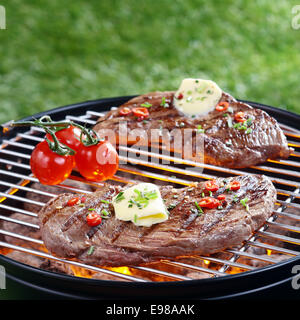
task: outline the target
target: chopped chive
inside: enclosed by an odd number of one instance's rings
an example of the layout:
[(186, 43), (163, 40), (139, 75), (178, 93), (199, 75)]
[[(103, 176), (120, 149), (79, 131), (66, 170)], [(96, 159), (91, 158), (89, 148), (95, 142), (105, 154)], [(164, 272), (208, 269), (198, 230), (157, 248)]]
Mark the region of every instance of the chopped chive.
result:
[(205, 131), (202, 127), (202, 125), (198, 125), (197, 128), (197, 132), (200, 133), (204, 133)]
[(233, 200), (233, 202), (238, 202), (238, 198), (237, 195), (234, 195)]
[(196, 207), (198, 212), (198, 216), (201, 216), (199, 215), (203, 214), (203, 210), (202, 209), (199, 205), (197, 201), (194, 202), (194, 203)]
[(174, 203), (170, 204), (167, 208), (169, 210), (171, 210), (175, 208), (177, 204), (178, 203)]
[(246, 203), (250, 200), (246, 197), (242, 199), (241, 198), (240, 202), (246, 209), (246, 211), (249, 211), (249, 205)]
[(249, 134), (252, 133), (252, 129), (250, 128), (248, 128), (245, 132), (245, 134)]
[(142, 103), (141, 106), (142, 107), (149, 108), (153, 105), (148, 102), (144, 102), (146, 103)]
[(90, 246), (89, 251), (88, 249), (87, 255), (91, 255), (94, 251), (95, 247), (94, 246)]
[(106, 200), (100, 200), (100, 202), (107, 204), (111, 203), (110, 202)]
[(138, 219), (137, 214), (135, 214), (134, 217), (134, 221), (136, 224), (137, 221), (137, 217)]
[(168, 108), (169, 106), (169, 105), (166, 101), (166, 97), (162, 97), (162, 100), (160, 106), (165, 107), (163, 108)]
[(247, 126), (251, 126), (252, 123), (254, 119), (252, 118), (248, 118), (246, 121)]
[(105, 209), (104, 208), (101, 212), (101, 214), (105, 215), (103, 216), (108, 216), (109, 214), (109, 212)]
[(88, 208), (88, 211), (95, 211), (97, 209), (93, 208)]
[(124, 192), (120, 192), (115, 199), (116, 202), (120, 202), (120, 201), (125, 199), (124, 194)]

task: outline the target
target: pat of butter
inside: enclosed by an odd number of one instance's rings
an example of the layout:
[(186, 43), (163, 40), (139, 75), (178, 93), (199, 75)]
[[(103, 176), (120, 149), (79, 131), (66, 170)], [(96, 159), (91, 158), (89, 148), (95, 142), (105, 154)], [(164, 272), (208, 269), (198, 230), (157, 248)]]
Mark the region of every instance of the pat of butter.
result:
[(133, 222), (136, 226), (144, 226), (148, 227), (154, 224), (162, 222), (168, 220), (168, 212), (166, 208), (158, 188), (156, 185), (149, 183), (141, 183), (128, 188), (121, 192), (111, 200), (114, 207), (115, 213), (116, 218), (120, 220)]
[(216, 83), (210, 80), (196, 79), (187, 78), (182, 81), (181, 84), (174, 97), (174, 106), (181, 111), (186, 114), (191, 116), (194, 115), (204, 115), (213, 110), (216, 106), (220, 100), (222, 95), (222, 91)]

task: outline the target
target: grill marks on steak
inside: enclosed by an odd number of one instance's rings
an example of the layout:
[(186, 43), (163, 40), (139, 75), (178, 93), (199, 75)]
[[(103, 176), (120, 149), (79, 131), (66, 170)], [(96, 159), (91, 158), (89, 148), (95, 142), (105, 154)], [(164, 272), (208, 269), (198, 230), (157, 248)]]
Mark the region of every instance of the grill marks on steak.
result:
[[(109, 112), (103, 117), (99, 119), (94, 129), (100, 136), (104, 135), (108, 130), (112, 130), (116, 133), (119, 144), (137, 144), (137, 138), (132, 135), (133, 129), (143, 129), (145, 133), (139, 137), (138, 145), (153, 143), (159, 143), (160, 139), (151, 139), (150, 132), (151, 129), (166, 129), (170, 132), (175, 128), (182, 130), (187, 128), (194, 129), (196, 133), (199, 125), (205, 130), (204, 137), (204, 162), (210, 164), (223, 166), (233, 168), (239, 168), (248, 167), (266, 161), (267, 159), (288, 158), (293, 149), (288, 147), (286, 139), (276, 120), (262, 110), (253, 108), (245, 103), (239, 102), (227, 93), (223, 93), (222, 97), (220, 101), (228, 101), (233, 111), (233, 115), (226, 111), (232, 119), (235, 112), (243, 111), (254, 120), (251, 126), (252, 132), (247, 135), (244, 130), (239, 130), (228, 126), (227, 118), (222, 115), (226, 112), (211, 111), (205, 116), (188, 117), (175, 108), (172, 102), (174, 97), (174, 92), (169, 91), (165, 92), (155, 92), (139, 96), (130, 100), (118, 108)], [(120, 110), (124, 107), (132, 108), (139, 107), (146, 102), (153, 104), (149, 109), (150, 115), (146, 122), (141, 121), (137, 121), (133, 115), (123, 117), (119, 115)], [(170, 146), (166, 146), (172, 151), (182, 153), (183, 146), (172, 145), (172, 136), (170, 136)], [(120, 130), (120, 123), (127, 121), (127, 133)], [(191, 141), (185, 141), (185, 144), (195, 145), (195, 135)], [(169, 106), (165, 107), (161, 105), (163, 97)], [(227, 143), (231, 141), (231, 146)]]
[[(112, 214), (109, 219), (104, 219), (100, 226), (92, 228), (86, 223), (85, 218), (89, 208), (94, 208), (100, 212), (104, 205), (101, 200), (111, 200), (114, 195), (121, 191), (121, 187), (107, 185), (99, 190), (86, 196), (85, 208), (76, 206), (71, 207), (65, 206), (72, 195), (64, 194), (49, 202), (39, 213), (42, 238), (48, 250), (57, 256), (69, 259), (74, 259), (91, 265), (112, 266), (135, 265), (156, 261), (162, 259), (170, 259), (180, 256), (201, 255), (210, 254), (221, 251), (226, 248), (239, 245), (264, 223), (268, 217), (272, 214), (276, 197), (276, 191), (270, 180), (266, 176), (252, 175), (246, 175), (233, 178), (221, 178), (216, 181), (222, 186), (214, 195), (226, 193), (227, 205), (222, 209), (204, 209), (204, 213), (199, 216), (195, 210), (195, 201), (200, 201), (204, 190), (204, 182), (200, 182), (196, 186), (176, 189), (170, 186), (160, 186), (160, 191), (167, 207), (177, 204), (170, 212), (169, 220), (149, 227), (137, 227), (133, 223), (121, 221), (115, 218), (112, 205), (108, 209)], [(226, 191), (226, 185), (233, 180), (238, 180), (242, 186), (239, 190), (231, 193)], [(248, 200), (249, 213), (239, 201), (247, 196)], [(67, 223), (66, 229), (66, 221), (72, 221), (71, 225)], [(91, 229), (94, 233), (90, 237)], [(233, 201), (234, 197), (238, 201)]]

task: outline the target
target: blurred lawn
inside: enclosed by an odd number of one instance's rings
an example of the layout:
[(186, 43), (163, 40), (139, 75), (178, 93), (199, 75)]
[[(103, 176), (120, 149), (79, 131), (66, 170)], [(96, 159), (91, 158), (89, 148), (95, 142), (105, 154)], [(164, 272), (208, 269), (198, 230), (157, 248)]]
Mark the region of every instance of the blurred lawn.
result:
[(97, 98), (144, 93), (154, 90), (176, 89), (183, 77), (200, 77), (214, 80), (224, 89), (238, 98), (260, 102), (300, 113), (299, 71), (300, 67), (300, 30), (293, 30), (291, 26), (292, 14), (290, 9), (300, 1), (264, 0), (249, 1), (235, 0), (222, 0), (208, 1), (186, 0), (182, 1), (158, 0), (121, 1), (105, 0), (73, 1), (53, 0), (49, 1), (27, 0), (3, 0), (0, 4), (5, 6), (6, 12), (7, 29), (0, 32), (0, 123), (59, 106)]

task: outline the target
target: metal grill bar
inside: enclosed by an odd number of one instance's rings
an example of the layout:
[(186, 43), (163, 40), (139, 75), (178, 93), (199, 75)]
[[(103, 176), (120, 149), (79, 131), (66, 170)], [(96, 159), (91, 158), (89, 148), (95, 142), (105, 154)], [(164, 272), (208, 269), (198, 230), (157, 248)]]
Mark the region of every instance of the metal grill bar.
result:
[[(272, 227), (277, 229), (281, 232), (287, 231), (296, 234), (300, 234), (300, 227), (286, 222), (275, 221), (279, 218), (286, 219), (296, 222), (300, 222), (300, 214), (285, 211), (287, 207), (299, 211), (300, 205), (292, 201), (300, 199), (299, 184), (292, 178), (299, 178), (300, 174), (295, 169), (300, 167), (299, 161), (300, 153), (296, 150), (289, 160), (268, 160), (265, 165), (254, 166), (250, 168), (260, 173), (267, 174), (276, 185), (281, 186), (277, 190), (278, 196), (285, 197), (278, 200), (279, 208), (275, 210), (271, 218), (248, 240), (240, 248), (223, 250), (226, 257), (212, 256), (198, 256), (193, 258), (201, 265), (183, 262), (179, 259), (175, 261), (161, 261), (161, 266), (185, 270), (184, 274), (176, 273), (145, 266), (130, 266), (129, 268), (143, 273), (156, 275), (173, 280), (190, 280), (189, 272), (204, 273), (211, 277), (226, 276), (231, 268), (251, 271), (257, 268), (239, 261), (240, 257), (271, 264), (279, 262), (272, 256), (261, 255), (248, 251), (252, 248), (258, 248), (290, 257), (299, 255), (299, 251), (284, 247), (285, 242), (300, 246), (300, 240), (294, 236), (281, 234), (268, 229)], [(149, 151), (121, 145), (117, 147), (121, 155), (119, 159), (138, 166), (138, 168), (128, 165), (121, 165), (118, 174), (112, 180), (123, 183), (131, 183), (140, 177), (145, 177), (182, 185), (190, 185), (194, 180), (216, 178), (216, 173), (227, 176), (245, 174), (249, 169), (242, 170), (223, 168), (212, 165), (199, 163), (178, 158), (167, 153)], [(0, 147), (1, 161), (0, 175), (7, 177), (8, 181), (0, 180), (0, 187), (8, 189), (4, 192), (0, 192), (0, 208), (10, 213), (16, 212), (28, 216), (37, 217), (37, 214), (12, 205), (10, 202), (35, 204), (41, 207), (46, 203), (37, 201), (15, 194), (16, 190), (33, 193), (51, 198), (56, 196), (56, 194), (31, 188), (27, 183), (38, 182), (36, 178), (25, 174), (24, 170), (30, 172), (29, 160), (31, 152), (36, 144), (43, 140), (44, 132), (41, 128), (33, 128), (23, 133), (17, 133), (16, 137), (4, 140)], [(12, 244), (8, 242), (0, 241), (0, 246), (68, 264), (97, 272), (101, 272), (119, 278), (130, 281), (138, 281), (142, 282), (149, 281), (143, 276), (133, 276), (72, 261), (57, 258), (48, 253)], [(67, 115), (66, 119), (91, 125), (95, 124), (96, 118), (105, 114), (93, 111), (88, 111), (80, 116)], [(300, 132), (285, 125), (280, 125), (289, 140), (289, 145), (300, 148)], [(4, 229), (0, 229), (0, 234), (22, 240), (29, 243), (44, 245), (41, 240), (15, 233)], [(0, 222), (3, 221), (39, 230), (36, 224), (16, 219), (6, 215), (0, 215)], [(68, 179), (89, 184), (94, 187), (101, 187), (102, 183), (89, 182), (80, 177), (73, 175)], [(68, 191), (89, 193), (90, 191), (62, 184), (57, 186)], [(133, 156), (138, 155), (157, 159), (155, 164)], [(278, 245), (267, 242), (263, 239), (277, 240)], [(194, 171), (189, 168), (203, 168), (203, 172)], [(134, 175), (135, 179), (127, 178), (126, 174)], [(183, 169), (177, 165), (185, 165), (188, 169)], [(19, 181), (13, 183), (8, 179), (16, 179)], [(161, 161), (167, 161), (169, 164), (161, 164)], [(215, 267), (208, 267), (204, 262)], [(155, 173), (150, 169), (156, 169)], [(4, 204), (7, 200), (11, 201)]]

